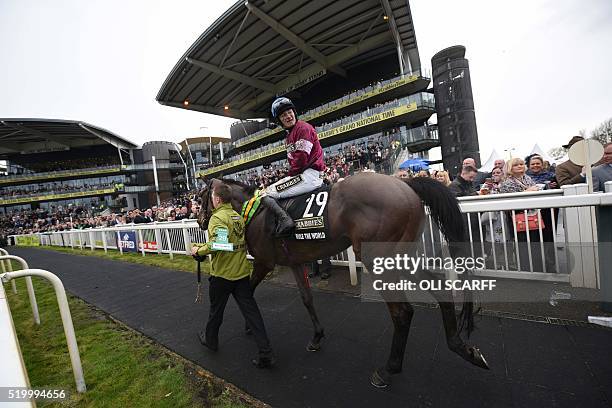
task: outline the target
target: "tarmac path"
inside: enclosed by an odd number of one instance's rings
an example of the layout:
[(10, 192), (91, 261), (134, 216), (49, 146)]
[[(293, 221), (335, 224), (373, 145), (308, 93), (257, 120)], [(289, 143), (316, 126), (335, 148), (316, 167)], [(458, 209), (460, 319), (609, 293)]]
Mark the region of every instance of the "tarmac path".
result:
[(439, 310), (416, 307), (402, 372), (390, 387), (382, 390), (370, 386), (369, 377), (373, 369), (384, 364), (391, 343), (392, 325), (384, 304), (363, 301), (352, 296), (315, 290), (315, 304), (326, 334), (321, 352), (309, 353), (305, 348), (312, 334), (311, 322), (296, 289), (264, 282), (257, 290), (256, 294), (278, 362), (272, 370), (258, 370), (249, 361), (257, 353), (253, 338), (244, 334), (244, 322), (234, 301), (229, 301), (221, 331), (219, 352), (211, 353), (198, 342), (196, 334), (204, 326), (208, 312), (206, 291), (203, 304), (195, 304), (196, 280), (193, 274), (87, 256), (70, 255), (42, 249), (9, 247), (9, 252), (24, 258), (32, 268), (47, 269), (61, 278), (68, 292), (99, 308), (131, 327), (240, 388), (262, 401), (276, 407), (597, 407), (610, 407), (612, 403), (612, 329), (555, 325), (485, 316), (477, 318), (478, 329), (469, 341), (480, 347), (491, 367), (490, 372), (472, 366), (446, 348)]

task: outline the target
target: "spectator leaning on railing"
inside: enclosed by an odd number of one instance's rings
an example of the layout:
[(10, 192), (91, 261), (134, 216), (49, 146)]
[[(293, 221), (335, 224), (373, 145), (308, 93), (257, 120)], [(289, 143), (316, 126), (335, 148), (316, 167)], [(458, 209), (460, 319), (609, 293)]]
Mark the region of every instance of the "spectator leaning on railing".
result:
[(473, 183), (475, 178), (477, 174), (477, 169), (469, 165), (462, 167), (461, 173), (453, 180), (449, 186), (450, 190), (458, 197), (467, 196), (477, 195), (477, 192), (475, 188)]
[(605, 191), (605, 183), (608, 181), (612, 181), (612, 143), (607, 143), (604, 147), (604, 154), (600, 165), (593, 168), (592, 172), (593, 178), (593, 187), (594, 191)]
[[(544, 244), (546, 272), (555, 272), (555, 257), (553, 241), (551, 209), (539, 211), (533, 209), (528, 211), (526, 217), (524, 211), (516, 211), (514, 217), (511, 213), (507, 213), (508, 225), (511, 237), (515, 229), (519, 245), (519, 251), (521, 263), (521, 270), (529, 271), (532, 266), (534, 271), (543, 271), (543, 265), (540, 245)], [(524, 160), (518, 158), (514, 158), (507, 163), (507, 177), (500, 187), (500, 193), (510, 193), (541, 190), (526, 173)], [(523, 223), (522, 232), (517, 226), (519, 221)], [(532, 264), (529, 261), (529, 255), (531, 251)], [(542, 234), (543, 244), (540, 243), (540, 234)], [(528, 246), (532, 249), (529, 251)]]

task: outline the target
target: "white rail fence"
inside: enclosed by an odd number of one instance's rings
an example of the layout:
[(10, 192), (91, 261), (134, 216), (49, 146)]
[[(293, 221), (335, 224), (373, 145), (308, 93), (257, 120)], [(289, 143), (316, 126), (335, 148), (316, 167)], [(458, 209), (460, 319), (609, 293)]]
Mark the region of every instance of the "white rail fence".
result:
[[(612, 192), (588, 194), (584, 183), (555, 190), (491, 195), (459, 198), (461, 211), (465, 214), (472, 256), (482, 256), (486, 258), (486, 269), (476, 271), (479, 275), (506, 278), (568, 282), (576, 287), (599, 288), (596, 206), (612, 205)], [(59, 246), (93, 250), (97, 249), (139, 252), (144, 256), (148, 253), (167, 254), (171, 257), (178, 254), (190, 255), (191, 244), (206, 242), (206, 234), (199, 227), (195, 220), (183, 220), (179, 222), (150, 223), (29, 235), (43, 246)], [(441, 256), (446, 250), (446, 243), (429, 216), (421, 238), (423, 253), (427, 256)], [(331, 258), (332, 265), (349, 267), (352, 285), (358, 284), (357, 269), (364, 266), (355, 259), (353, 251), (349, 249)], [(544, 227), (530, 232), (517, 232), (513, 220), (518, 213), (528, 218), (528, 211), (535, 214)]]
[(36, 324), (40, 324), (40, 320), (33, 287), (31, 281), (31, 276), (36, 276), (48, 280), (53, 286), (58, 304), (67, 344), (77, 391), (81, 393), (86, 391), (86, 386), (72, 318), (64, 287), (60, 279), (54, 274), (45, 270), (28, 268), (26, 261), (19, 257), (11, 255), (5, 255), (0, 258), (1, 262), (14, 260), (20, 263), (24, 268), (16, 271), (5, 272), (0, 274), (0, 342), (3, 346), (0, 350), (0, 355), (3, 362), (0, 366), (0, 385), (15, 387), (30, 387), (26, 368), (24, 364), (9, 305), (4, 289), (3, 283), (14, 282), (15, 279), (25, 277)]

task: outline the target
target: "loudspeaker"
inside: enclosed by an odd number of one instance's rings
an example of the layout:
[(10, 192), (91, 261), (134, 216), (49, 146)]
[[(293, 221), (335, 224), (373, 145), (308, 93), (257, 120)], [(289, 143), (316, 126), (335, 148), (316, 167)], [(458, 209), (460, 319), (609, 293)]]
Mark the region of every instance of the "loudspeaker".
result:
[(465, 54), (465, 46), (454, 46), (439, 52), (432, 57), (433, 85), (438, 121), (438, 125), (444, 168), (454, 176), (460, 172), (463, 159), (467, 157), (473, 157), (480, 167), (480, 158), (478, 138), (468, 60), (464, 58)]

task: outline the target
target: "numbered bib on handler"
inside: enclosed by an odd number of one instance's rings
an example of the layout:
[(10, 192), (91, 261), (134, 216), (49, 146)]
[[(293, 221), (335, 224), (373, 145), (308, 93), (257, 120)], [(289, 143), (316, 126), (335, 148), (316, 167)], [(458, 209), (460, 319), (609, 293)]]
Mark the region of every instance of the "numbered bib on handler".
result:
[(227, 244), (228, 242), (228, 229), (224, 228), (217, 228), (216, 231), (216, 236), (215, 243), (223, 244)]

